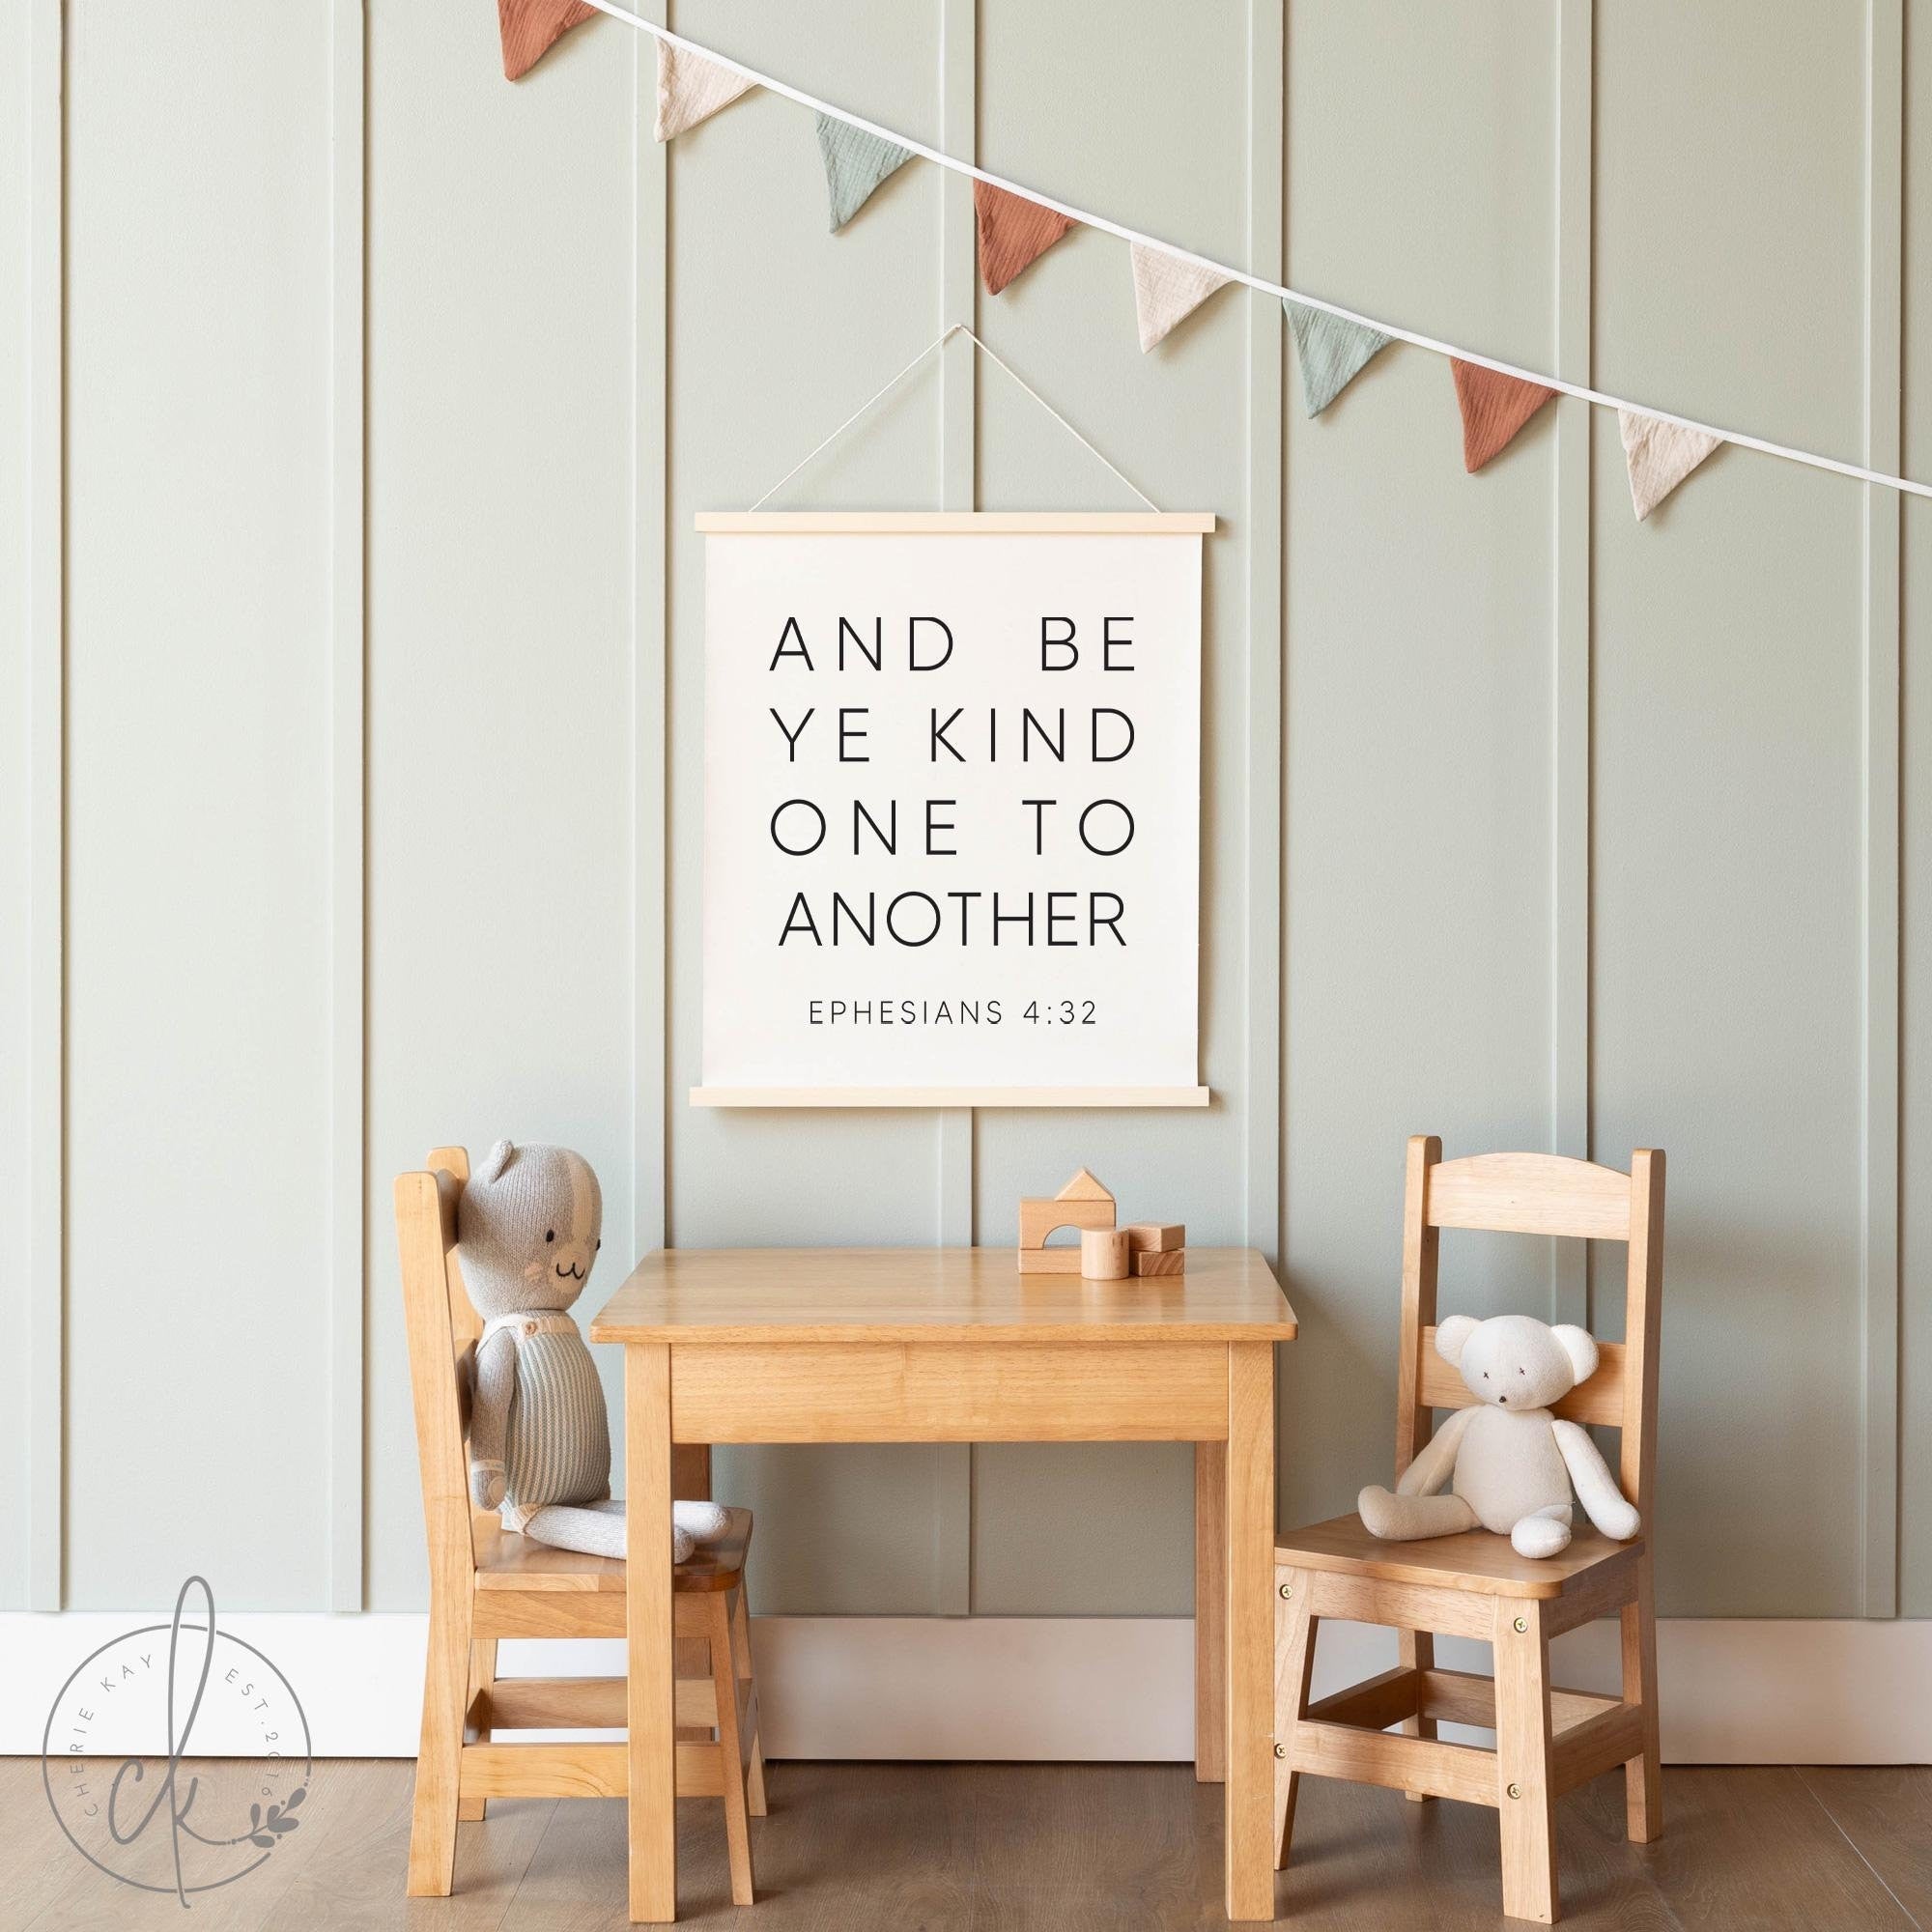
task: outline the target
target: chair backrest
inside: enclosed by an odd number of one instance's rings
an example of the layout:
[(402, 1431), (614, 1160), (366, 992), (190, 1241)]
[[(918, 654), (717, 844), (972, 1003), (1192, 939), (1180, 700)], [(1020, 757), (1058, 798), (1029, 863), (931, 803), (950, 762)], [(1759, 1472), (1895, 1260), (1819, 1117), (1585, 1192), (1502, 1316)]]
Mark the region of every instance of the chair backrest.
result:
[(465, 1587), (476, 1565), (457, 1360), (480, 1335), (483, 1325), (465, 1291), (455, 1251), (458, 1202), (470, 1171), (466, 1150), (456, 1147), (432, 1150), (425, 1170), (397, 1176), (394, 1194), (413, 1403), (433, 1589)]
[(1637, 1150), (1628, 1173), (1565, 1156), (1503, 1151), (1443, 1162), (1439, 1137), (1416, 1136), (1408, 1140), (1404, 1217), (1400, 1384), (1397, 1446), (1398, 1478), (1432, 1434), (1434, 1409), (1469, 1406), (1478, 1400), (1435, 1349), (1438, 1236), (1442, 1227), (1625, 1242), (1627, 1250), (1624, 1343), (1601, 1345), (1597, 1372), (1554, 1406), (1556, 1415), (1620, 1429), (1619, 1477), (1625, 1493), (1646, 1520), (1650, 1514), (1656, 1419), (1663, 1226), (1664, 1156), (1662, 1151)]

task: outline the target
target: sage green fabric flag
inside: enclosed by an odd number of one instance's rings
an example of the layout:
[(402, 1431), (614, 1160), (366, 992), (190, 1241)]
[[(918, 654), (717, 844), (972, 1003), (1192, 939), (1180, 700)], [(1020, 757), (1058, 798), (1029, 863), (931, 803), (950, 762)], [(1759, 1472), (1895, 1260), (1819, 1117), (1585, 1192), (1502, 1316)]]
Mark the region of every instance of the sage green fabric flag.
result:
[(912, 157), (907, 149), (821, 113), (815, 115), (817, 135), (827, 181), (831, 228), (835, 233), (846, 224), (886, 178)]
[(1392, 338), (1380, 331), (1284, 298), (1284, 304), (1296, 345), (1302, 380), (1306, 413), (1311, 418), (1321, 413)]

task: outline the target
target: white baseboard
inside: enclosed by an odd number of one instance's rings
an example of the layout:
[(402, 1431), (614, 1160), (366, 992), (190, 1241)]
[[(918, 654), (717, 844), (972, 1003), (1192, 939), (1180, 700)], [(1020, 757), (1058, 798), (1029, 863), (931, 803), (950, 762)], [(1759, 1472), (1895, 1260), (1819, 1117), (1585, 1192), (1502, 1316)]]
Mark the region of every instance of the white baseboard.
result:
[[(767, 1617), (753, 1622), (767, 1753), (779, 1758), (1177, 1761), (1192, 1757), (1192, 1623), (1185, 1619)], [(1932, 1621), (1685, 1620), (1662, 1620), (1659, 1633), (1663, 1757), (1675, 1763), (1932, 1763)], [(408, 1614), (232, 1613), (222, 1626), (270, 1657), (301, 1696), (319, 1756), (412, 1756), (415, 1753), (425, 1618)], [(155, 1613), (0, 1613), (0, 1754), (38, 1754), (53, 1695), (82, 1657)], [(1317, 1694), (1393, 1663), (1393, 1634), (1360, 1625), (1323, 1624), (1318, 1647)], [(615, 1640), (504, 1642), (501, 1673), (616, 1674), (623, 1666)], [(1556, 1678), (1578, 1689), (1615, 1689), (1617, 1627), (1609, 1622), (1570, 1633), (1554, 1645)], [(1438, 1658), (1446, 1667), (1488, 1668), (1487, 1645), (1439, 1637)]]

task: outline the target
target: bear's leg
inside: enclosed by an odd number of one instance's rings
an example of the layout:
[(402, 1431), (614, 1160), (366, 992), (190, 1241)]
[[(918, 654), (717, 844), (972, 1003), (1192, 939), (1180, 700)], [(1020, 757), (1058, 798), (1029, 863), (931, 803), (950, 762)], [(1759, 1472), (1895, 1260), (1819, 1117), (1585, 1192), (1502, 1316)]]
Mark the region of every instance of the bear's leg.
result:
[(1546, 1558), (1561, 1552), (1572, 1541), (1572, 1506), (1566, 1503), (1551, 1505), (1519, 1520), (1511, 1531), (1511, 1542), (1517, 1553), (1528, 1558)]
[(672, 1507), (673, 1524), (699, 1542), (721, 1535), (728, 1524), (728, 1513), (724, 1506), (708, 1501), (674, 1501)]
[[(627, 1554), (624, 1505), (619, 1501), (604, 1500), (584, 1505), (550, 1505), (537, 1509), (525, 1524), (525, 1535), (549, 1546), (621, 1559)], [(692, 1555), (696, 1544), (688, 1532), (674, 1525), (671, 1532), (673, 1563), (685, 1562)]]
[(1477, 1526), (1477, 1517), (1463, 1497), (1450, 1493), (1429, 1496), (1402, 1495), (1375, 1486), (1361, 1491), (1357, 1509), (1366, 1527), (1377, 1536), (1393, 1540), (1420, 1540), (1464, 1531)]

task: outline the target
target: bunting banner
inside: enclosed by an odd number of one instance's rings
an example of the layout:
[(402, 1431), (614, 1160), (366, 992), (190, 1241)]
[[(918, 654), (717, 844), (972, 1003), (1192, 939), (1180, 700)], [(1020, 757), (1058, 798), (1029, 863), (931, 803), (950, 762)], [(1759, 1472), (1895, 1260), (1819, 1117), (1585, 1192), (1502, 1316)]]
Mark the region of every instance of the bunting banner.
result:
[(1640, 522), (1712, 454), (1721, 440), (1716, 436), (1629, 410), (1619, 410), (1618, 416), (1634, 509)]
[(1393, 338), (1378, 330), (1285, 298), (1283, 302), (1294, 339), (1301, 375), (1306, 415), (1311, 419), (1321, 413)]
[(1517, 378), (1451, 356), (1454, 384), (1463, 422), (1465, 471), (1475, 474), (1507, 446), (1534, 414), (1558, 394), (1554, 388)]
[(1232, 277), (1177, 258), (1161, 250), (1135, 243), (1130, 245), (1130, 260), (1140, 351), (1145, 354), (1152, 350), (1180, 322), (1219, 289), (1230, 284)]
[(997, 295), (1076, 225), (1071, 218), (977, 179), (974, 187), (979, 261), (982, 280), (989, 294)]
[(1091, 226), (1128, 243), (1139, 349), (1148, 354), (1221, 288), (1236, 283), (1282, 301), (1295, 345), (1307, 416), (1321, 415), (1392, 340), (1448, 358), (1461, 415), (1464, 469), (1478, 472), (1511, 444), (1529, 420), (1558, 393), (1617, 411), (1634, 513), (1642, 521), (1723, 442), (1904, 494), (1932, 497), (1932, 485), (1728, 428), (1662, 416), (1586, 384), (1481, 360), (1455, 344), (1320, 301), (1274, 281), (1185, 252), (1099, 214), (1037, 198), (1031, 189), (856, 115), (755, 69), (725, 66), (717, 55), (638, 15), (618, 0), (497, 0), (504, 71), (513, 81), (527, 72), (565, 33), (601, 12), (656, 40), (658, 59), (657, 140), (669, 141), (760, 85), (813, 111), (833, 232), (850, 222), (886, 179), (916, 157), (973, 180), (979, 269), (986, 290), (996, 296), (1076, 226)]
[(755, 83), (734, 71), (659, 41), (658, 47), (658, 93), (655, 139), (662, 143), (687, 131), (750, 91)]
[(817, 137), (826, 178), (832, 232), (841, 230), (883, 182), (912, 157), (909, 150), (819, 113), (815, 118)]
[(529, 71), (560, 37), (574, 27), (593, 17), (596, 10), (579, 0), (497, 0), (504, 75), (514, 82)]

